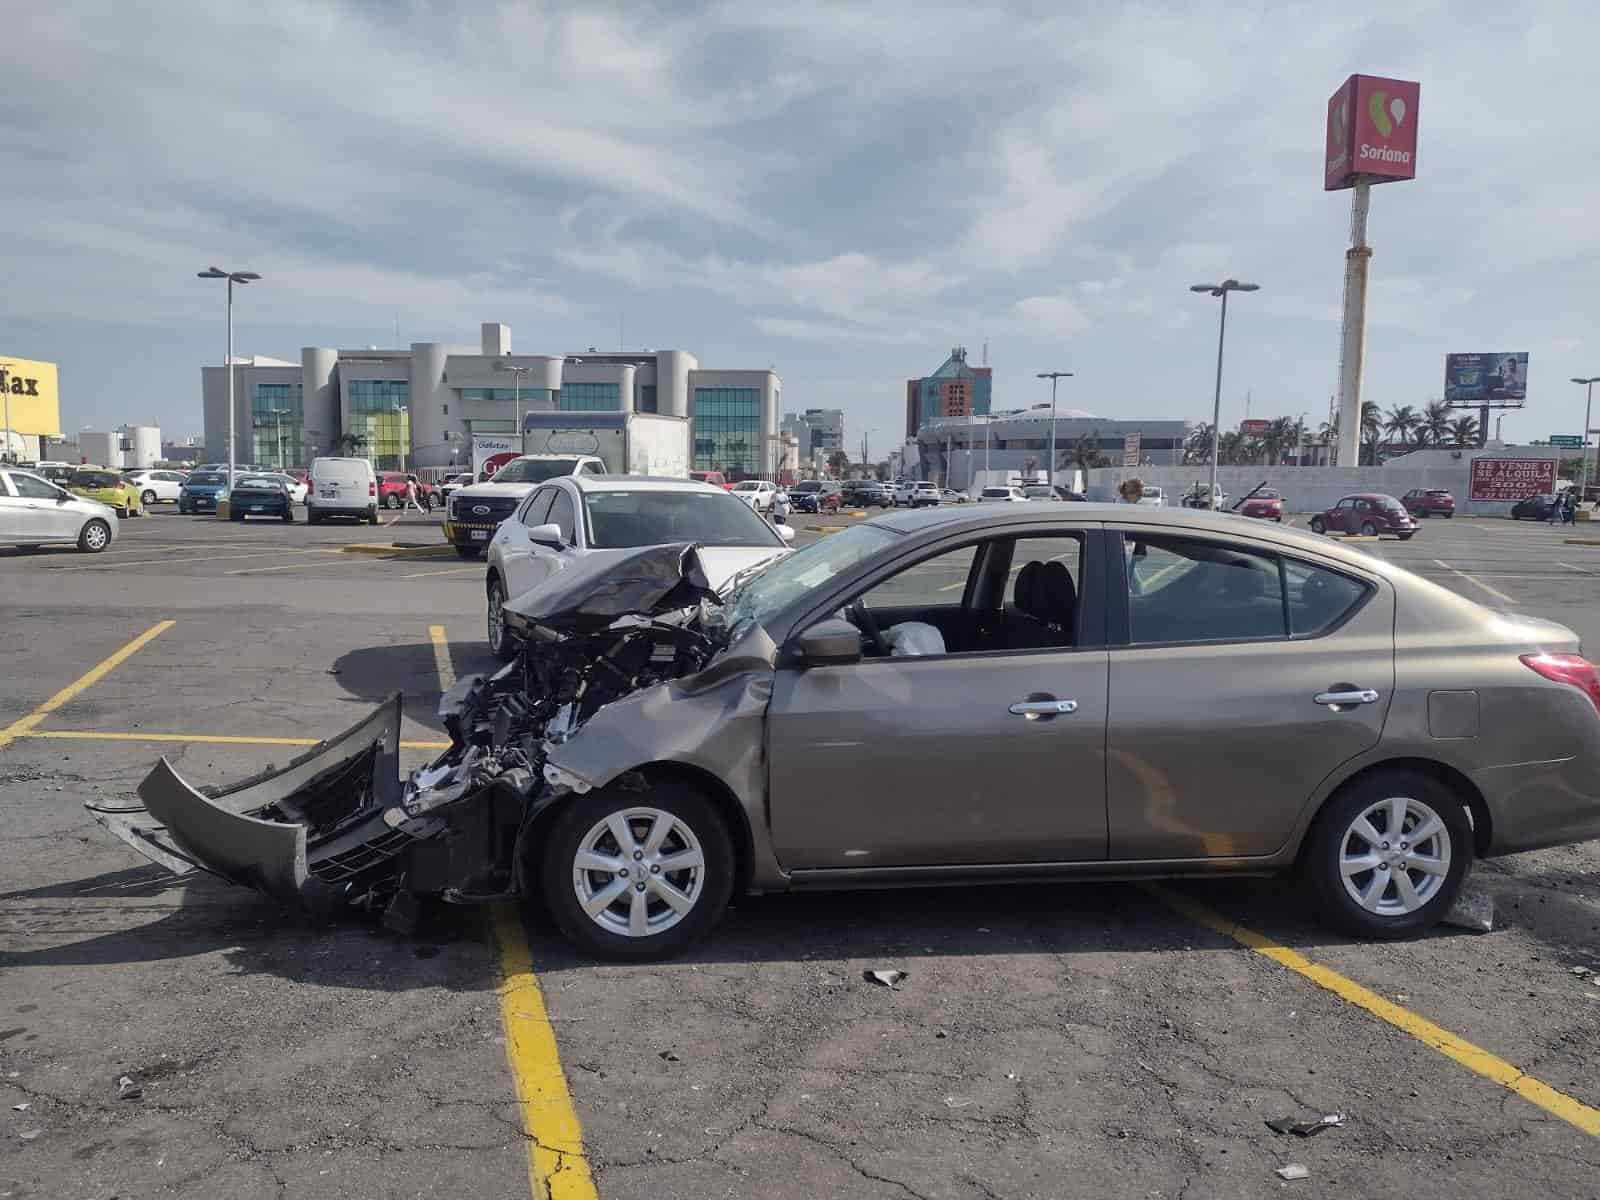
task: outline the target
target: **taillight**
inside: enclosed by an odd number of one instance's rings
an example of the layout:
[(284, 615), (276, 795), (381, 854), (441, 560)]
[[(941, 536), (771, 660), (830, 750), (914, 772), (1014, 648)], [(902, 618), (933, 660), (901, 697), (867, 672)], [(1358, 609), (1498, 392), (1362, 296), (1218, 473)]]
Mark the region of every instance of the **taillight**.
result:
[(1575, 687), (1586, 694), (1600, 712), (1600, 673), (1593, 664), (1580, 655), (1572, 654), (1541, 652), (1536, 654), (1527, 654), (1520, 656), (1520, 661), (1538, 674), (1550, 680)]
[(377, 487), (375, 481), (369, 481), (369, 497), (376, 497), (377, 493)]

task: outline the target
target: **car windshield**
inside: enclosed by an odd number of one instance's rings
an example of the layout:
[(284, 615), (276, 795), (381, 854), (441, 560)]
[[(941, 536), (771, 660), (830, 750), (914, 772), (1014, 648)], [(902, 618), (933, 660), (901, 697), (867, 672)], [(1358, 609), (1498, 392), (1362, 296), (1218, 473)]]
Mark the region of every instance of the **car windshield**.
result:
[(188, 485), (209, 486), (221, 486), (226, 484), (226, 476), (219, 473), (195, 472), (190, 475), (187, 481)]
[(1044, 485), (1035, 485), (1024, 488), (1024, 495), (1030, 499), (1051, 498), (1055, 495), (1053, 489)]
[(721, 614), (735, 640), (752, 624), (763, 624), (779, 611), (806, 593), (824, 586), (841, 573), (893, 542), (895, 536), (871, 525), (858, 525), (816, 542), (777, 562), (735, 590)]
[(588, 492), (585, 497), (590, 546), (599, 549), (629, 548), (692, 541), (710, 546), (771, 547), (782, 544), (771, 529), (751, 507), (721, 492), (632, 489)]
[(817, 492), (822, 490), (822, 483), (814, 481), (803, 481), (791, 486), (790, 491), (797, 493), (802, 493)]
[(539, 483), (553, 478), (569, 476), (575, 473), (578, 463), (576, 458), (559, 458), (555, 459), (517, 459), (507, 464), (493, 476), (492, 483)]
[(734, 491), (753, 491), (760, 490), (761, 484), (755, 481), (743, 481), (735, 486)]
[(1153, 498), (1157, 499), (1162, 498), (1163, 492), (1162, 488), (1145, 485), (1142, 490), (1142, 496), (1145, 498)]

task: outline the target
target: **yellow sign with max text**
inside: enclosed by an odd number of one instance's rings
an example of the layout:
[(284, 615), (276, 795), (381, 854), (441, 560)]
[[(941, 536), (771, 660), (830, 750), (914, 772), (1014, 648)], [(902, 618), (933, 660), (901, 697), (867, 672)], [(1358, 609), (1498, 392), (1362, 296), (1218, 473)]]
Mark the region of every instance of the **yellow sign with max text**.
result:
[(58, 392), (57, 369), (56, 363), (10, 357), (0, 353), (0, 385), (5, 392), (0, 398), (0, 428), (24, 435), (45, 435), (56, 438), (61, 437)]

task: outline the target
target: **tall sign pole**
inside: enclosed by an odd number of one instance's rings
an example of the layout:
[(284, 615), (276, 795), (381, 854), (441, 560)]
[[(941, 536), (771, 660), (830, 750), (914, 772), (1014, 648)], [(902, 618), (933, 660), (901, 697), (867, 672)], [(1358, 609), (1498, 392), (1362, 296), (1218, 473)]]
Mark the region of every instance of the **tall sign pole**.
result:
[(1365, 317), (1369, 262), (1373, 252), (1366, 238), (1371, 184), (1415, 178), (1420, 87), (1419, 83), (1354, 74), (1329, 98), (1325, 142), (1325, 190), (1352, 190), (1351, 235), (1345, 258), (1343, 307), (1338, 376), (1338, 433), (1334, 457), (1338, 466), (1358, 464), (1362, 404), (1361, 391), (1365, 351)]

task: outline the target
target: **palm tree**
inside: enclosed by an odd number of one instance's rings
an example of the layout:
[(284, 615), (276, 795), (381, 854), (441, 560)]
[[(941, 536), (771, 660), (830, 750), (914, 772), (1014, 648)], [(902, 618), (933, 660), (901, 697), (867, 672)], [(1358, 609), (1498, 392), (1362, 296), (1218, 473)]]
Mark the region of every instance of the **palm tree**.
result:
[(1218, 465), (1236, 465), (1247, 460), (1249, 439), (1240, 431), (1229, 431), (1220, 436), (1218, 450)]
[(367, 444), (367, 439), (364, 435), (352, 432), (343, 434), (336, 440), (336, 444), (345, 450), (347, 454), (354, 456), (361, 449)]
[(1407, 439), (1412, 429), (1416, 427), (1421, 419), (1411, 405), (1396, 405), (1384, 418), (1383, 431), (1391, 437), (1403, 444)]
[(1449, 432), (1455, 446), (1460, 447), (1467, 447), (1475, 444), (1478, 434), (1478, 422), (1476, 418), (1471, 416), (1463, 416), (1450, 423)]
[(1298, 422), (1294, 418), (1280, 417), (1272, 420), (1259, 442), (1269, 465), (1278, 465), (1288, 452), (1298, 446), (1300, 433)]
[(1185, 443), (1184, 460), (1185, 464), (1206, 464), (1210, 463), (1213, 428), (1209, 423), (1202, 423), (1192, 431)]
[(1377, 465), (1377, 450), (1382, 431), (1382, 417), (1380, 407), (1374, 402), (1363, 402), (1361, 416), (1361, 438), (1367, 445), (1367, 465)]
[(1440, 446), (1444, 444), (1450, 430), (1450, 411), (1442, 399), (1428, 404), (1418, 426), (1418, 445), (1429, 444)]
[(1098, 429), (1078, 436), (1069, 452), (1069, 463), (1078, 469), (1087, 470), (1111, 465), (1110, 459), (1098, 449), (1099, 439)]

